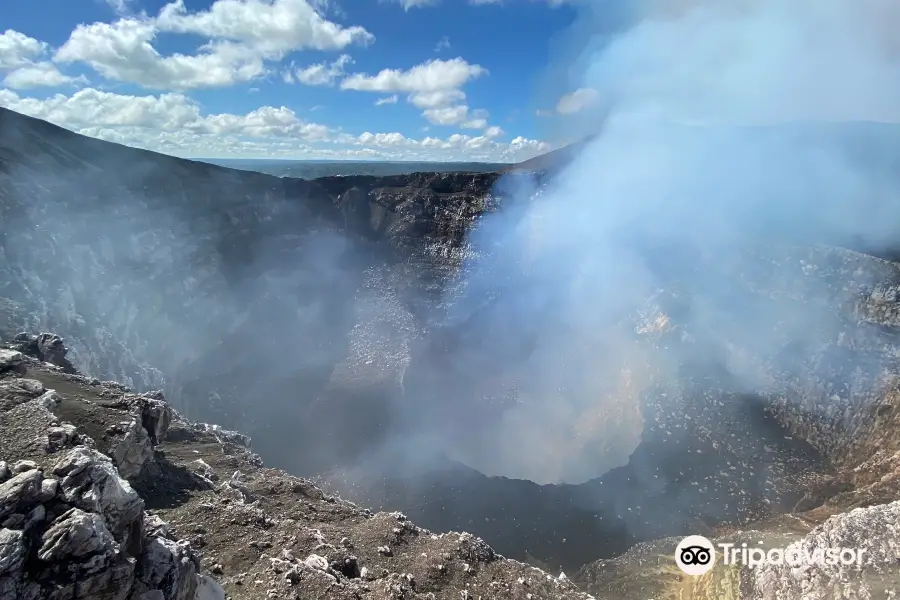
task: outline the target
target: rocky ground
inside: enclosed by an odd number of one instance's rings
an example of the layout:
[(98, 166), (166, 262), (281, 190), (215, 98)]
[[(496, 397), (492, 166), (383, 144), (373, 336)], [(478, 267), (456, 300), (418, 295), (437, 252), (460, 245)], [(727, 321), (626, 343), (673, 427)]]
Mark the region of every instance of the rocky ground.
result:
[[(900, 582), (897, 566), (900, 555), (900, 454), (892, 446), (895, 413), (884, 407), (871, 433), (878, 447), (871, 458), (849, 474), (854, 480), (812, 510), (762, 520), (744, 528), (718, 527), (707, 534), (718, 541), (761, 543), (764, 547), (863, 547), (870, 557), (862, 569), (823, 566), (795, 569), (773, 566), (751, 569), (720, 565), (702, 577), (688, 577), (677, 570), (673, 560), (676, 537), (636, 545), (620, 556), (586, 565), (570, 579), (501, 556), (481, 539), (468, 533), (435, 533), (414, 525), (403, 513), (373, 512), (324, 492), (311, 481), (265, 467), (244, 435), (212, 425), (188, 422), (168, 406), (160, 393), (135, 394), (121, 384), (82, 377), (69, 366), (63, 341), (53, 334), (21, 335), (0, 345), (0, 600), (36, 599), (217, 600), (226, 598), (437, 599), (680, 599), (825, 600), (895, 598)], [(881, 406), (894, 406), (894, 396), (888, 396)]]
[(375, 513), (324, 493), (310, 481), (264, 467), (245, 436), (210, 425), (188, 422), (175, 413), (158, 393), (134, 394), (120, 384), (90, 379), (67, 371), (63, 354), (41, 354), (39, 339), (59, 350), (59, 337), (22, 335), (0, 350), (0, 599), (216, 600), (220, 598), (349, 599), (477, 598), (522, 599), (588, 598), (570, 581), (498, 555), (483, 540), (467, 533), (433, 533), (416, 526), (400, 513)]

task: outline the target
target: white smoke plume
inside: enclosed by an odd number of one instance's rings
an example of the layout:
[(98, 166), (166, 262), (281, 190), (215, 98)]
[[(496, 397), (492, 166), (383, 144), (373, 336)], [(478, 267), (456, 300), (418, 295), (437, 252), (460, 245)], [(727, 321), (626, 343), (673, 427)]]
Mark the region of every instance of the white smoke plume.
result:
[[(518, 403), (491, 416), (458, 417), (461, 426), (448, 425), (448, 453), (487, 474), (526, 478), (542, 483), (584, 481), (628, 460), (644, 426), (634, 401), (650, 382), (670, 381), (683, 358), (675, 348), (653, 349), (633, 344), (633, 316), (658, 293), (677, 284), (689, 292), (679, 325), (708, 344), (705, 358), (725, 364), (747, 392), (763, 391), (766, 379), (753, 366), (726, 353), (724, 347), (765, 363), (789, 347), (810, 348), (834, 333), (837, 317), (822, 280), (794, 281), (796, 265), (786, 263), (750, 275), (757, 287), (798, 292), (823, 301), (807, 306), (786, 302), (758, 306), (741, 298), (733, 284), (758, 265), (746, 256), (753, 243), (822, 243), (880, 249), (900, 235), (900, 202), (896, 169), (900, 164), (900, 47), (900, 5), (884, 0), (645, 0), (632, 3), (596, 2), (583, 9), (564, 53), (565, 66), (577, 72), (570, 89), (595, 89), (600, 100), (581, 126), (598, 134), (533, 202), (520, 197), (513, 208), (487, 217), (470, 239), (476, 258), (469, 267), (473, 281), (490, 281), (509, 292), (495, 309), (485, 309), (484, 288), (470, 282), (470, 292), (453, 302), (463, 318), (478, 318), (485, 337), (494, 340), (491, 352), (459, 352), (459, 376), (489, 360), (500, 377), (511, 372), (520, 387)], [(503, 351), (530, 344), (527, 358), (504, 361)], [(670, 319), (664, 312), (649, 319)]]

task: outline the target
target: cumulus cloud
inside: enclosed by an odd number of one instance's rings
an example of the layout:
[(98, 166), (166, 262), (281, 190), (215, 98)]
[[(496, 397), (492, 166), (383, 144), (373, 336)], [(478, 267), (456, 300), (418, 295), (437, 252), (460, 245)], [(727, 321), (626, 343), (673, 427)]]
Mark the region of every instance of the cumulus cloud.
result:
[(362, 74), (354, 74), (347, 77), (341, 84), (341, 88), (347, 90), (389, 93), (394, 92), (413, 93), (423, 93), (444, 92), (457, 90), (472, 80), (487, 74), (487, 70), (479, 65), (472, 65), (460, 57), (448, 60), (434, 59), (415, 66), (408, 70), (385, 69), (373, 76)]
[(45, 99), (23, 97), (10, 90), (0, 90), (0, 105), (28, 115), (44, 119), (84, 134), (119, 143), (182, 156), (256, 156), (311, 158), (365, 158), (437, 160), (472, 160), (513, 162), (524, 159), (550, 149), (542, 142), (518, 137), (509, 143), (500, 142), (503, 131), (493, 126), (477, 136), (457, 134), (444, 139), (435, 138), (413, 139), (396, 132), (380, 133), (366, 132), (356, 135), (305, 120), (286, 107), (263, 106), (244, 114), (203, 114), (200, 106), (185, 95), (177, 93), (140, 96), (122, 95), (85, 87), (71, 95), (57, 94)]
[(424, 110), (445, 107), (454, 103), (461, 102), (466, 99), (465, 93), (457, 89), (448, 89), (446, 90), (440, 90), (416, 93), (409, 96), (408, 101), (416, 107)]
[(472, 81), (489, 73), (482, 66), (470, 64), (460, 57), (448, 60), (433, 59), (404, 71), (397, 69), (384, 69), (375, 75), (355, 74), (348, 76), (341, 84), (341, 89), (370, 92), (387, 93), (398, 92), (408, 94), (407, 102), (423, 110), (423, 116), (434, 125), (449, 126), (458, 125), (471, 129), (482, 129), (487, 126), (487, 111), (480, 110), (472, 111), (464, 102), (467, 96), (460, 88)]
[(185, 6), (183, 0), (176, 0), (163, 8), (154, 23), (162, 30), (179, 33), (188, 33), (240, 42), (269, 55), (281, 56), (286, 52), (299, 49), (340, 50), (352, 44), (367, 44), (374, 41), (374, 36), (361, 26), (344, 27), (324, 18), (318, 8), (306, 0), (217, 0), (205, 11), (189, 12)]
[(29, 64), (48, 50), (49, 46), (45, 43), (13, 30), (7, 30), (0, 35), (0, 70), (6, 70), (24, 66)]
[(42, 87), (56, 87), (73, 84), (88, 84), (87, 78), (83, 76), (74, 77), (63, 74), (55, 65), (45, 60), (15, 69), (7, 74), (2, 82), (5, 87), (16, 89), (24, 89)]
[(465, 105), (452, 106), (426, 109), (423, 114), (429, 122), (436, 125), (447, 126), (458, 125), (465, 129), (484, 129), (487, 125), (487, 111), (481, 110), (476, 110), (472, 111)]
[[(182, 0), (167, 3), (156, 16), (130, 13), (111, 22), (84, 23), (76, 26), (61, 47), (54, 49), (46, 43), (12, 30), (0, 34), (0, 67), (4, 105), (109, 140), (166, 152), (192, 154), (228, 139), (237, 154), (249, 148), (254, 152), (313, 153), (335, 151), (320, 144), (366, 145), (359, 139), (328, 127), (307, 122), (285, 107), (263, 107), (245, 114), (203, 115), (199, 106), (185, 94), (194, 89), (226, 87), (278, 74), (287, 82), (315, 86), (334, 86), (340, 82), (340, 89), (381, 94), (375, 105), (397, 104), (402, 96), (432, 125), (480, 131), (481, 135), (399, 142), (390, 147), (479, 154), (462, 158), (506, 161), (519, 156), (515, 153), (545, 148), (538, 142), (529, 150), (500, 142), (504, 131), (489, 124), (487, 111), (469, 108), (463, 86), (489, 73), (485, 68), (459, 57), (447, 60), (431, 60), (407, 69), (385, 69), (373, 74), (345, 72), (353, 61), (349, 54), (303, 66), (278, 67), (287, 54), (297, 50), (337, 51), (353, 44), (367, 45), (375, 38), (361, 26), (342, 26), (324, 17), (328, 4), (321, 0), (216, 0), (205, 10), (189, 10)], [(68, 85), (90, 86), (87, 77), (66, 75), (56, 65), (86, 65), (108, 81), (132, 83), (160, 93), (155, 96), (132, 96), (112, 94), (87, 87), (71, 95), (59, 94), (40, 100), (17, 95), (11, 90)], [(160, 53), (159, 36), (171, 33), (203, 36), (207, 40), (190, 53)], [(372, 148), (349, 149), (371, 153)], [(438, 45), (450, 47), (446, 38)], [(374, 151), (387, 147), (379, 142)]]
[(466, 117), (469, 108), (465, 106), (452, 106), (454, 107), (433, 108), (425, 110), (424, 115), (432, 124), (447, 126), (454, 125), (463, 121)]
[(65, 75), (52, 63), (44, 59), (50, 50), (50, 46), (46, 43), (30, 37), (20, 32), (12, 30), (7, 30), (0, 35), (0, 73), (6, 72), (2, 82), (3, 86), (16, 89), (22, 89), (40, 87), (54, 87), (76, 83), (88, 83), (85, 77), (73, 77)]
[(152, 22), (135, 19), (122, 19), (113, 23), (95, 23), (76, 27), (69, 39), (56, 53), (55, 60), (61, 63), (85, 63), (104, 77), (111, 80), (136, 83), (146, 88), (183, 90), (195, 88), (228, 86), (258, 77), (266, 71), (260, 54), (244, 46), (223, 42), (210, 43), (202, 46), (199, 53), (194, 55), (176, 54), (164, 57), (150, 44), (160, 32)]
[[(189, 13), (182, 0), (165, 5), (155, 18), (143, 16), (120, 19), (112, 23), (82, 24), (75, 28), (68, 40), (56, 53), (55, 60), (61, 63), (84, 63), (108, 79), (139, 84), (145, 88), (179, 90), (227, 86), (257, 78), (267, 72), (266, 61), (282, 59), (287, 53), (301, 49), (340, 50), (352, 44), (369, 44), (375, 38), (361, 26), (344, 27), (325, 19), (315, 6), (304, 0), (217, 0), (206, 10)], [(200, 46), (194, 54), (161, 55), (153, 43), (160, 33), (196, 34), (212, 40)]]

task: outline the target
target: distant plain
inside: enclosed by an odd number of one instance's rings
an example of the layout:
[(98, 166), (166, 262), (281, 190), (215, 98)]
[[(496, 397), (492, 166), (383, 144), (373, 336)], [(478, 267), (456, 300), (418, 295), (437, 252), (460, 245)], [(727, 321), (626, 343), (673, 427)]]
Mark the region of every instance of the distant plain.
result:
[(258, 159), (212, 159), (202, 158), (197, 160), (226, 167), (264, 173), (281, 177), (312, 179), (329, 176), (368, 175), (379, 176), (401, 175), (417, 172), (487, 172), (503, 170), (509, 165), (501, 163), (408, 162), (354, 161), (317, 161)]

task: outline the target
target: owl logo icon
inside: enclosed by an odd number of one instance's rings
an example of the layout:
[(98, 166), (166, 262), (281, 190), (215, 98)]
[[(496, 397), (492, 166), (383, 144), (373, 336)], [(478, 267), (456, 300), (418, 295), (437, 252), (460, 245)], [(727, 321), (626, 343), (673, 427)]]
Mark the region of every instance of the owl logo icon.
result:
[(689, 575), (698, 576), (706, 573), (714, 567), (716, 558), (713, 544), (706, 537), (694, 535), (695, 536), (689, 536), (680, 541), (676, 548), (675, 555), (675, 561), (680, 570)]

